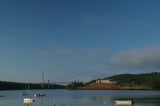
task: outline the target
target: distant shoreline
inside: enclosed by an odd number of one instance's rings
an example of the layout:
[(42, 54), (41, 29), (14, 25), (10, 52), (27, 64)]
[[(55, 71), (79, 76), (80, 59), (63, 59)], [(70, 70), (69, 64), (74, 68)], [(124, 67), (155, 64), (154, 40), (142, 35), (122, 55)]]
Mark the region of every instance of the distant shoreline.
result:
[(76, 81), (70, 83), (68, 86), (69, 89), (87, 90), (160, 90), (160, 73), (158, 72), (153, 72), (149, 73), (135, 74), (121, 74), (108, 77), (106, 77), (102, 79), (93, 80), (87, 83), (80, 82), (76, 82)]
[[(29, 88), (27, 87), (28, 83), (22, 83), (14, 82), (0, 81), (0, 90), (25, 90)], [(42, 84), (40, 83), (29, 83), (30, 88), (29, 89), (65, 89), (65, 86), (61, 85), (53, 84), (44, 83), (42, 87)]]

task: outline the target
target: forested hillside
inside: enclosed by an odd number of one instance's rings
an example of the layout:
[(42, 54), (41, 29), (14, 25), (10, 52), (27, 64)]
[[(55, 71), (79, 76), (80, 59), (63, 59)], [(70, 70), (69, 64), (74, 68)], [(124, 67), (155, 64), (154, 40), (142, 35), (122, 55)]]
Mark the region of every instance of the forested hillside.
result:
[(153, 73), (138, 74), (122, 74), (109, 77), (108, 77), (105, 79), (109, 79), (119, 82), (117, 83), (121, 83), (125, 84), (123, 83), (129, 84), (127, 83), (132, 84), (134, 84), (143, 85), (153, 89), (160, 89), (160, 73), (158, 72), (151, 72)]

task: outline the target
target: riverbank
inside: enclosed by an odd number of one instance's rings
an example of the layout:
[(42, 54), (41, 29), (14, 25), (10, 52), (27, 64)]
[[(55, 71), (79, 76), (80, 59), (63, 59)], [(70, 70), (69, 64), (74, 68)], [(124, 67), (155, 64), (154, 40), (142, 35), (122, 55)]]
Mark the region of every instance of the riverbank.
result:
[(103, 78), (101, 79), (93, 80), (87, 83), (77, 82), (73, 82), (67, 87), (71, 89), (89, 90), (160, 90), (160, 73), (158, 72), (152, 72), (150, 73), (134, 74), (121, 74), (108, 77)]
[(145, 86), (139, 85), (135, 85), (125, 84), (121, 85), (123, 84), (114, 84), (108, 83), (110, 84), (102, 83), (90, 83), (92, 84), (88, 84), (80, 87), (75, 88), (78, 90), (151, 90), (151, 88)]

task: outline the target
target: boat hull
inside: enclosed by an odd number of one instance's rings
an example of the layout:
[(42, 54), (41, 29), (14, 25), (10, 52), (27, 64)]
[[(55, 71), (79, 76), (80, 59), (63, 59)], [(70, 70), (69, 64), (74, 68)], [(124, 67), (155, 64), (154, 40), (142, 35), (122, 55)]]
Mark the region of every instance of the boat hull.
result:
[(31, 98), (24, 98), (23, 101), (23, 103), (29, 104), (34, 102), (35, 100)]
[(117, 100), (116, 99), (115, 104), (120, 105), (132, 105), (133, 104), (132, 100)]
[(40, 97), (47, 96), (45, 94), (35, 94), (35, 97)]

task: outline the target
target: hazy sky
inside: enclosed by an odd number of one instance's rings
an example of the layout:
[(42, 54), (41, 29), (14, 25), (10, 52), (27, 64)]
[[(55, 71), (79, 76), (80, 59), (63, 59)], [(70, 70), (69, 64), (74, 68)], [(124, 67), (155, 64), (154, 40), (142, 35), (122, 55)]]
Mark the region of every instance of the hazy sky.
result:
[(45, 80), (49, 79), (56, 81), (88, 80), (95, 78), (122, 73), (139, 73), (155, 71), (160, 71), (160, 0), (0, 0), (0, 80), (15, 81), (24, 82), (29, 81), (36, 82), (40, 82), (42, 72), (45, 72)]

